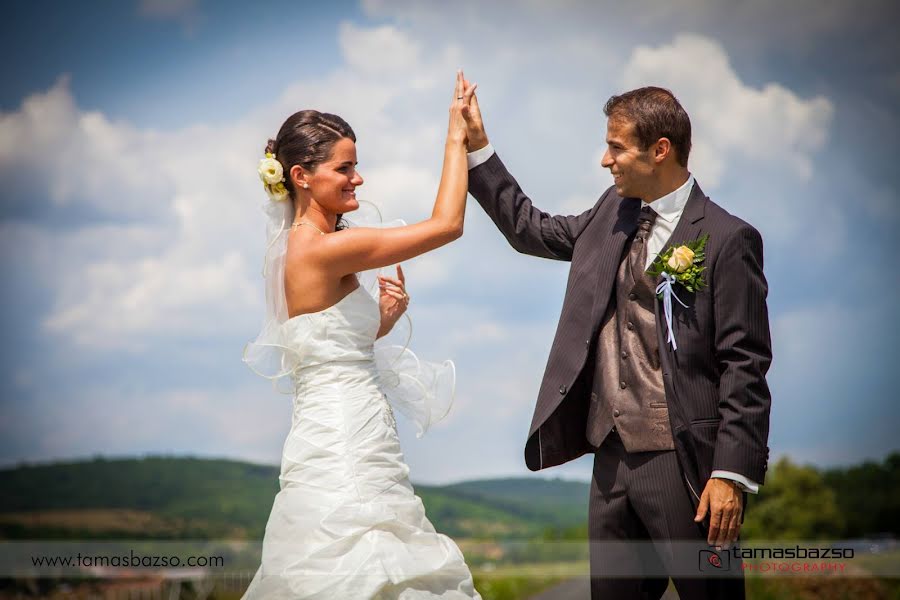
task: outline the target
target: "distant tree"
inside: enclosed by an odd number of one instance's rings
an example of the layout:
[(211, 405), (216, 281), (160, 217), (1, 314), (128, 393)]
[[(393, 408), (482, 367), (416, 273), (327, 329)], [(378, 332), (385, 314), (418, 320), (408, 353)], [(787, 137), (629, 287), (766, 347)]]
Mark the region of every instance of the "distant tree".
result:
[(742, 531), (742, 539), (772, 539), (809, 540), (841, 537), (845, 528), (844, 516), (839, 509), (835, 492), (827, 486), (823, 477), (814, 467), (796, 465), (784, 456), (767, 475), (765, 485), (761, 486), (758, 498), (751, 494)]
[(846, 520), (845, 536), (850, 538), (889, 533), (900, 538), (900, 452), (894, 452), (888, 456), (882, 464), (870, 461), (852, 467), (831, 469), (825, 472), (824, 479), (830, 488), (835, 490), (839, 507)]

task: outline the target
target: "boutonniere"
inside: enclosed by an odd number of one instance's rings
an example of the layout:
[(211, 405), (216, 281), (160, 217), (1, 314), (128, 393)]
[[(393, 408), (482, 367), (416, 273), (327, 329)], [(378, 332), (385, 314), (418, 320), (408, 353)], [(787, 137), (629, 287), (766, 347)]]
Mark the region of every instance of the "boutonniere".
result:
[(677, 349), (672, 321), (672, 296), (683, 306), (687, 307), (675, 293), (672, 285), (678, 283), (690, 292), (694, 292), (707, 286), (702, 274), (706, 267), (700, 264), (705, 260), (705, 248), (709, 235), (707, 234), (698, 239), (678, 246), (671, 246), (666, 250), (658, 255), (646, 273), (654, 278), (662, 276), (663, 280), (656, 288), (657, 296), (663, 300), (664, 309), (668, 332), (668, 341), (672, 344), (673, 350)]

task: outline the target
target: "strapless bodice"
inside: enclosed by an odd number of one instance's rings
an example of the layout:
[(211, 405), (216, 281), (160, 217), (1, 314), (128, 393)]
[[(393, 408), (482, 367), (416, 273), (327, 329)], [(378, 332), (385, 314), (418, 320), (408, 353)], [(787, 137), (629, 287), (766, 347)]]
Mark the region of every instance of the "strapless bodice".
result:
[(287, 320), (283, 325), (283, 344), (295, 354), (294, 368), (303, 369), (330, 362), (348, 362), (370, 360), (374, 359), (374, 344), (380, 324), (379, 304), (361, 286), (357, 286), (354, 290), (330, 307), (320, 311), (296, 316)]
[(290, 373), (295, 398), (311, 391), (337, 391), (348, 386), (367, 389), (367, 393), (377, 390), (387, 398), (393, 406), (413, 421), (420, 437), (433, 423), (446, 416), (453, 401), (455, 382), (455, 370), (452, 362), (434, 363), (422, 361), (405, 345), (394, 344), (384, 338), (375, 343), (380, 324), (379, 302), (362, 287), (358, 286), (334, 305), (318, 312), (300, 315), (288, 319), (280, 326), (279, 345), (284, 351), (282, 368)]

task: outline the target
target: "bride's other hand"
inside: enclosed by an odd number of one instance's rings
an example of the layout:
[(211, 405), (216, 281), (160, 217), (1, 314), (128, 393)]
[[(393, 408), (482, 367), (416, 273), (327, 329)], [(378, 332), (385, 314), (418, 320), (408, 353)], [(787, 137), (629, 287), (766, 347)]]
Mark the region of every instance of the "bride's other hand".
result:
[(397, 265), (397, 277), (394, 278), (378, 275), (380, 294), (379, 302), (381, 317), (381, 324), (376, 337), (381, 337), (389, 332), (407, 309), (410, 298), (405, 289), (405, 278), (401, 266)]
[(456, 76), (456, 81), (454, 92), (449, 111), (450, 115), (449, 122), (447, 143), (461, 144), (465, 145), (467, 141), (467, 124), (464, 112), (468, 113), (470, 103), (475, 91), (477, 84), (467, 85), (462, 70), (458, 70)]

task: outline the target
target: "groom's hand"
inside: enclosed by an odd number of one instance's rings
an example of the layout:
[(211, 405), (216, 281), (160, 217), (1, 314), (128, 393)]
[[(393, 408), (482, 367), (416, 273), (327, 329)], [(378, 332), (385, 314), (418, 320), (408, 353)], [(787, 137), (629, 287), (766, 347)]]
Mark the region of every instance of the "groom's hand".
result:
[(711, 545), (728, 549), (732, 543), (736, 542), (739, 534), (743, 497), (736, 483), (730, 480), (721, 478), (710, 478), (703, 491), (695, 518), (695, 522), (701, 522), (709, 512), (710, 522), (707, 542)]
[[(467, 152), (472, 152), (487, 146), (489, 142), (485, 130), (476, 95), (473, 94), (469, 103), (461, 110), (467, 126)], [(464, 89), (468, 89), (471, 84), (464, 77), (463, 81)]]

